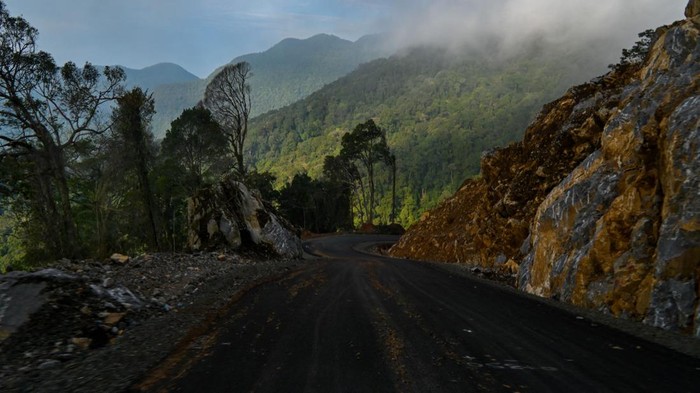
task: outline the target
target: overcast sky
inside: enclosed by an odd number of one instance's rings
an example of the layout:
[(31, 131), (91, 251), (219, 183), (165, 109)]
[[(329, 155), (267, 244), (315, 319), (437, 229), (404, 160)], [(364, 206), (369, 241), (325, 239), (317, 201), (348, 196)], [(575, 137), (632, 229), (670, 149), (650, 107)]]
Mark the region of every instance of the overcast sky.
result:
[(217, 67), (242, 54), (264, 51), (285, 37), (305, 38), (318, 33), (328, 33), (352, 40), (369, 33), (389, 32), (403, 44), (437, 42), (453, 44), (476, 42), (485, 34), (498, 35), (505, 47), (517, 47), (523, 38), (535, 35), (557, 42), (608, 38), (616, 43), (632, 43), (637, 32), (681, 19), (686, 0), (289, 0), (4, 0), (11, 15), (22, 15), (40, 31), (39, 47), (53, 54), (59, 64), (71, 60), (79, 64), (89, 61), (94, 64), (107, 65), (117, 64), (133, 68), (140, 68), (160, 62), (175, 62), (202, 78)]

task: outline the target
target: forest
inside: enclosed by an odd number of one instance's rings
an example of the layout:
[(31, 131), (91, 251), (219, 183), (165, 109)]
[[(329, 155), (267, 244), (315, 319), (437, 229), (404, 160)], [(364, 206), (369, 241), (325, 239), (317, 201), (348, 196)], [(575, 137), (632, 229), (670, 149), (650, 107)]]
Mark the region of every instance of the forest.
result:
[(382, 131), (371, 119), (359, 125), (343, 139), (339, 156), (327, 157), (326, 177), (314, 180), (300, 174), (282, 187), (274, 188), (275, 177), (269, 173), (256, 171), (245, 147), (252, 107), (250, 80), (253, 74), (248, 62), (227, 64), (209, 80), (200, 103), (183, 111), (171, 124), (163, 139), (156, 140), (152, 131), (152, 121), (156, 106), (153, 94), (139, 87), (126, 88), (126, 72), (118, 67), (97, 67), (87, 63), (80, 67), (71, 62), (58, 66), (50, 54), (36, 49), (38, 31), (22, 18), (11, 16), (0, 1), (0, 101), (3, 105), (0, 117), (0, 270), (19, 269), (28, 264), (64, 258), (104, 257), (116, 251), (132, 254), (157, 251), (181, 251), (187, 246), (187, 198), (203, 187), (211, 186), (224, 176), (231, 176), (257, 190), (270, 206), (285, 215), (297, 226), (319, 232), (353, 228), (355, 206), (361, 221), (372, 223), (377, 196), (375, 192), (375, 172), (395, 162)]
[[(518, 140), (541, 106), (562, 93), (566, 86), (585, 77), (586, 59), (572, 63), (570, 57), (561, 59), (535, 50), (508, 60), (493, 58), (483, 54), (455, 54), (442, 49), (424, 47), (409, 50), (386, 59), (379, 59), (360, 66), (357, 70), (319, 90), (303, 100), (252, 119), (249, 149), (259, 171), (268, 171), (276, 176), (279, 187), (301, 172), (318, 179), (323, 173), (324, 157), (339, 153), (342, 136), (357, 124), (372, 118), (386, 133), (387, 142), (396, 156), (398, 207), (397, 222), (409, 227), (421, 214), (455, 191), (465, 178), (478, 175), (481, 155), (483, 151)], [(377, 187), (381, 196), (376, 214), (379, 221), (389, 223), (391, 214), (390, 175), (384, 172), (378, 175)]]
[[(354, 72), (324, 87), (303, 100), (256, 117), (255, 102), (249, 85), (256, 71), (245, 61), (227, 64), (206, 80), (200, 103), (181, 112), (160, 140), (153, 134), (158, 95), (129, 83), (124, 69), (67, 63), (58, 67), (51, 55), (38, 49), (36, 43), (39, 32), (21, 17), (11, 16), (0, 1), (2, 46), (0, 62), (0, 221), (0, 268), (60, 258), (103, 257), (113, 252), (135, 253), (163, 250), (184, 250), (187, 237), (187, 198), (198, 189), (214, 184), (223, 176), (232, 174), (258, 191), (270, 205), (297, 226), (317, 233), (350, 230), (366, 223), (383, 225), (395, 222), (408, 227), (428, 209), (453, 192), (465, 177), (478, 175), (482, 151), (517, 140), (540, 106), (580, 76), (572, 63), (534, 50), (506, 61), (475, 53), (457, 54), (434, 48), (416, 48), (359, 66)], [(375, 36), (353, 43), (339, 43), (353, 48), (353, 62), (376, 49)], [(227, 76), (239, 95), (233, 104), (224, 101), (231, 95), (213, 89)], [(292, 40), (267, 54), (280, 56), (302, 43)], [(315, 40), (337, 51), (338, 38), (320, 35)]]

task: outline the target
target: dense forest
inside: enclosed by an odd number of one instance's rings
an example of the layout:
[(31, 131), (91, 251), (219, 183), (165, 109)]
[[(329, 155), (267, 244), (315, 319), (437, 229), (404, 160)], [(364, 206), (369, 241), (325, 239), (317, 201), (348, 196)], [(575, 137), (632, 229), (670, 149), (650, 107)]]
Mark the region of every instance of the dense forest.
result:
[[(252, 119), (249, 149), (259, 171), (270, 171), (277, 177), (279, 185), (289, 181), (296, 173), (305, 172), (314, 179), (322, 175), (324, 156), (339, 153), (341, 137), (357, 124), (372, 118), (387, 132), (387, 140), (397, 158), (400, 211), (398, 221), (406, 227), (414, 222), (422, 212), (454, 192), (465, 177), (478, 175), (482, 151), (517, 140), (542, 105), (557, 96), (574, 81), (587, 78), (585, 62), (575, 61), (569, 56), (559, 58), (532, 51), (528, 54), (505, 60), (491, 59), (483, 55), (456, 54), (433, 48), (417, 48), (387, 59), (380, 59), (360, 66), (356, 71), (332, 83), (305, 99), (286, 107)], [(377, 213), (381, 222), (389, 222), (391, 200), (388, 193), (389, 175), (379, 176), (378, 186), (383, 196)]]

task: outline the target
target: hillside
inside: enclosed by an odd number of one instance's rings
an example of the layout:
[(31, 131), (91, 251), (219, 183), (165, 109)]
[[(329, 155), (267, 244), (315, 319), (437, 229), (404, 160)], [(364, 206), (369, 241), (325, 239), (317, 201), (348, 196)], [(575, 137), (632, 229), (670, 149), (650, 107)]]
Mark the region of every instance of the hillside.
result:
[(144, 89), (153, 90), (158, 86), (166, 84), (183, 83), (195, 81), (199, 81), (200, 79), (177, 64), (169, 63), (161, 63), (140, 69), (131, 69), (126, 67), (122, 67), (125, 71), (127, 78), (127, 86), (139, 86)]
[[(541, 105), (557, 96), (574, 81), (579, 82), (595, 74), (590, 70), (603, 67), (588, 65), (585, 58), (550, 57), (538, 52), (501, 61), (486, 58), (482, 55), (464, 54), (457, 56), (435, 48), (417, 48), (385, 59), (379, 59), (361, 66), (350, 74), (326, 86), (306, 99), (254, 119), (252, 123), (249, 147), (258, 169), (272, 171), (281, 183), (287, 181), (297, 172), (306, 171), (313, 177), (321, 175), (323, 156), (337, 153), (343, 133), (350, 130), (357, 124), (372, 117), (387, 133), (389, 144), (396, 154), (399, 170), (399, 198), (405, 208), (400, 223), (409, 225), (420, 212), (455, 191), (465, 175), (476, 175), (482, 151), (497, 146), (503, 146), (521, 137), (523, 130)], [(386, 221), (389, 200), (385, 200), (380, 211)]]
[[(140, 69), (136, 69), (120, 66), (125, 72), (126, 76), (126, 87), (129, 88), (137, 86), (152, 91), (160, 85), (196, 82), (201, 80), (197, 76), (189, 72), (177, 64), (169, 63), (160, 63)], [(104, 66), (96, 66), (101, 72)]]
[(483, 156), (480, 178), (466, 181), (455, 195), (430, 212), (390, 250), (394, 256), (464, 263), (515, 274), (518, 287), (523, 291), (642, 321), (654, 326), (700, 336), (697, 283), (700, 278), (700, 184), (698, 180), (700, 148), (700, 1), (691, 0), (686, 13), (688, 19), (656, 30), (659, 36), (642, 63), (616, 69), (602, 78), (569, 90), (563, 97), (544, 107), (521, 141)]
[[(350, 72), (360, 64), (390, 54), (389, 50), (383, 45), (382, 37), (377, 35), (365, 36), (354, 42), (349, 41), (330, 35), (320, 34), (306, 39), (285, 39), (266, 51), (237, 57), (232, 62), (248, 61), (252, 66), (253, 76), (250, 81), (252, 92), (252, 115), (256, 116), (274, 109), (282, 107), (305, 97), (327, 84)], [(181, 83), (162, 84), (153, 89), (157, 112), (153, 120), (154, 131), (157, 137), (164, 135), (170, 124), (184, 109), (194, 106), (202, 97), (207, 84), (217, 71), (216, 69), (209, 77)]]

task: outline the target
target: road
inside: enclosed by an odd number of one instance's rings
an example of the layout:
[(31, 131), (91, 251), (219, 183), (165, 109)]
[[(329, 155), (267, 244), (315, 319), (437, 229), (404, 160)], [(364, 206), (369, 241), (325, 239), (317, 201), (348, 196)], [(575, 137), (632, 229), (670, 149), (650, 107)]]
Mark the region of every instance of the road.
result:
[(277, 280), (254, 288), (234, 303), (215, 332), (203, 338), (187, 365), (174, 370), (157, 389), (181, 392), (597, 392), (696, 392), (700, 390), (700, 360), (639, 339), (489, 283), (449, 273), (434, 265), (369, 255), (355, 250), (358, 243), (391, 239), (358, 235), (321, 238), (304, 244), (307, 250), (322, 257)]

